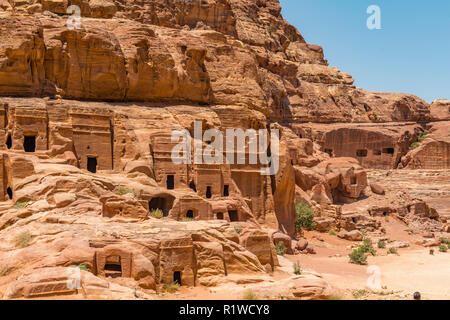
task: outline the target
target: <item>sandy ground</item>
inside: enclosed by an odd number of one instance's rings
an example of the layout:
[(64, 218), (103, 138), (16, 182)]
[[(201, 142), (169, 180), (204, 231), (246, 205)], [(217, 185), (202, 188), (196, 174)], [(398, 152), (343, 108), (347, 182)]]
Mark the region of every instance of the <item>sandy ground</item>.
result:
[[(398, 249), (398, 254), (387, 254), (387, 249), (380, 249), (373, 243), (377, 251), (376, 256), (368, 256), (368, 264), (364, 266), (351, 264), (348, 255), (352, 250), (352, 246), (358, 246), (359, 242), (346, 241), (328, 233), (306, 232), (305, 236), (318, 254), (310, 255), (286, 255), (279, 259), (282, 266), (271, 275), (267, 274), (249, 275), (230, 275), (224, 279), (224, 283), (216, 287), (189, 287), (181, 286), (176, 293), (161, 293), (157, 294), (149, 292), (144, 296), (137, 290), (125, 289), (119, 285), (127, 279), (116, 278), (117, 288), (110, 288), (117, 293), (113, 296), (117, 299), (137, 299), (141, 298), (152, 299), (201, 300), (242, 300), (246, 291), (260, 284), (276, 286), (278, 280), (293, 276), (293, 262), (299, 262), (303, 272), (316, 272), (321, 274), (323, 278), (331, 284), (335, 290), (334, 299), (411, 300), (414, 292), (419, 291), (423, 300), (437, 299), (442, 300), (450, 300), (450, 251), (446, 253), (439, 252), (438, 248), (434, 248), (434, 255), (430, 255), (430, 248), (425, 248), (415, 244), (422, 236), (408, 232), (407, 227), (395, 218), (390, 217), (388, 223), (384, 224), (390, 241), (398, 241), (410, 243), (410, 247)], [(367, 290), (366, 283), (369, 277), (368, 268), (374, 266), (379, 267), (382, 290), (375, 292)], [(257, 298), (262, 299), (277, 299), (281, 297), (269, 294)], [(81, 296), (62, 296), (58, 299), (81, 299)]]
[(367, 272), (369, 266), (378, 266), (381, 273), (381, 284), (387, 288), (383, 291), (386, 295), (380, 294), (370, 295), (361, 298), (377, 299), (381, 298), (390, 299), (411, 299), (414, 292), (419, 291), (424, 299), (450, 299), (450, 275), (449, 271), (450, 261), (450, 253), (442, 253), (435, 249), (435, 253), (432, 257), (427, 248), (416, 249), (410, 248), (398, 249), (398, 255), (389, 255), (379, 252), (383, 249), (377, 249), (379, 255), (368, 258), (368, 265), (364, 266), (355, 265), (348, 262), (348, 256), (344, 255), (340, 257), (329, 257), (318, 247), (318, 254), (309, 256), (293, 256), (287, 257), (293, 261), (299, 261), (305, 269), (311, 269), (321, 273), (328, 282), (340, 290), (340, 294), (343, 299), (354, 299), (353, 292), (357, 290), (364, 290), (369, 276)]
[[(390, 218), (387, 228), (387, 234), (390, 240), (408, 242), (411, 247), (398, 249), (398, 255), (387, 254), (387, 249), (378, 249), (376, 243), (373, 244), (377, 251), (376, 256), (368, 256), (368, 265), (362, 266), (349, 263), (348, 255), (352, 250), (352, 242), (340, 239), (333, 235), (315, 232), (309, 232), (304, 235), (314, 247), (318, 254), (312, 255), (286, 255), (280, 259), (290, 274), (279, 271), (269, 278), (273, 281), (293, 275), (290, 270), (293, 263), (298, 261), (303, 271), (312, 271), (320, 273), (336, 290), (336, 297), (343, 299), (392, 299), (411, 300), (414, 292), (419, 291), (423, 300), (435, 299), (444, 300), (450, 300), (450, 252), (442, 253), (434, 247), (434, 255), (429, 255), (431, 250), (414, 244), (421, 236), (407, 232), (407, 227), (394, 218)], [(242, 299), (242, 293), (247, 285), (226, 284), (220, 287), (210, 288), (182, 288), (175, 294), (168, 294), (160, 295), (155, 299)], [(367, 290), (366, 283), (370, 276), (367, 272), (369, 266), (376, 266), (380, 270), (382, 290), (376, 293)]]

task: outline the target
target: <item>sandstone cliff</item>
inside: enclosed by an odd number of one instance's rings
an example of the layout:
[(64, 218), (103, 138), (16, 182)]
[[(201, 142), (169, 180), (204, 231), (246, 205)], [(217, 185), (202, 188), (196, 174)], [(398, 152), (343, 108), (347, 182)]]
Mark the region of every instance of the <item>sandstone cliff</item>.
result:
[[(85, 298), (99, 297), (114, 298), (109, 288), (117, 284), (109, 278), (127, 278), (120, 284), (129, 289), (137, 285), (146, 290), (159, 290), (179, 278), (182, 285), (216, 285), (232, 274), (269, 274), (279, 265), (274, 247), (275, 232), (281, 230), (288, 245), (297, 232), (295, 204), (303, 201), (315, 210), (318, 230), (380, 229), (374, 206), (363, 206), (360, 212), (342, 212), (342, 204), (374, 199), (380, 204), (393, 206), (392, 212), (416, 215), (415, 202), (408, 198), (382, 199), (369, 189), (365, 168), (388, 169), (403, 167), (449, 169), (448, 122), (426, 123), (449, 118), (445, 116), (446, 101), (437, 101), (431, 106), (414, 95), (370, 92), (354, 86), (352, 76), (328, 65), (321, 46), (307, 44), (299, 32), (284, 20), (278, 0), (146, 0), (138, 2), (125, 0), (0, 0), (0, 161), (2, 182), (0, 186), (0, 258), (6, 277), (0, 277), (0, 291), (6, 299), (75, 293), (63, 286), (70, 277), (70, 266), (83, 266), (81, 291)], [(274, 176), (260, 175), (261, 165), (239, 165), (173, 164), (170, 154), (175, 144), (171, 139), (172, 130), (183, 129), (193, 133), (195, 121), (200, 121), (205, 129), (278, 129), (280, 133), (280, 168)], [(80, 29), (67, 28), (67, 10), (73, 4), (81, 9)], [(317, 279), (311, 282), (318, 288), (309, 296), (324, 298), (326, 283)], [(411, 151), (410, 146), (423, 136), (424, 129), (431, 132), (418, 148)], [(435, 222), (434, 229), (444, 231), (442, 223)], [(302, 297), (298, 287), (294, 297)]]

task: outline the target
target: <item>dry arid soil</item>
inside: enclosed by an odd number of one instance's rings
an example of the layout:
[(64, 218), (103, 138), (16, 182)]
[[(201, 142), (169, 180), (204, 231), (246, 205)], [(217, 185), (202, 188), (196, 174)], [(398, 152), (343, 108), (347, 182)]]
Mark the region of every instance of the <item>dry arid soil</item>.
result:
[[(279, 0), (26, 0), (0, 0), (0, 296), (4, 299), (410, 299), (419, 290), (423, 299), (450, 299), (450, 109), (450, 101), (442, 99), (430, 104), (415, 95), (366, 91), (355, 86), (351, 75), (329, 66), (321, 46), (307, 43), (299, 32), (282, 17)], [(204, 130), (249, 129), (279, 131), (279, 169), (271, 177), (260, 173), (268, 164), (175, 164), (170, 154), (178, 142), (171, 139), (172, 131), (182, 129), (192, 134), (198, 121)], [(232, 149), (230, 154), (248, 159), (256, 153), (271, 154), (265, 150), (254, 151), (248, 138), (244, 150)], [(80, 26), (67, 25), (72, 13), (67, 11), (72, 4), (81, 10)], [(348, 254), (354, 252), (359, 255), (352, 262)], [(191, 141), (207, 148), (206, 141)], [(374, 250), (366, 250), (371, 241)]]

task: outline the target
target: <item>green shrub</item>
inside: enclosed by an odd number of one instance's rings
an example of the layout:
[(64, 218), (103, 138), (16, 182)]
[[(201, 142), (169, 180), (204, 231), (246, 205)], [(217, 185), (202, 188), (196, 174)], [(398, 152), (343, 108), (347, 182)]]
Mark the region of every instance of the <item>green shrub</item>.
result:
[(154, 218), (161, 219), (162, 219), (164, 215), (163, 216), (163, 211), (160, 209), (154, 209), (150, 211), (150, 216)]
[(378, 248), (382, 249), (380, 248), (386, 248), (386, 242), (383, 240), (379, 240), (378, 244)]
[(410, 149), (411, 150), (413, 150), (420, 146), (420, 145), (424, 140), (428, 134), (429, 132), (426, 130), (423, 131), (418, 133), (418, 141), (411, 144)]
[(179, 290), (180, 284), (176, 281), (175, 281), (170, 284), (166, 286), (165, 290), (170, 293), (174, 293)]
[(443, 237), (439, 239), (441, 244), (447, 244), (445, 245), (450, 246), (450, 239), (444, 238)]
[(275, 246), (275, 248), (277, 255), (284, 256), (284, 255), (286, 251), (286, 247), (284, 243), (285, 242), (279, 241)]
[(442, 252), (447, 252), (448, 250), (448, 249), (447, 245), (443, 244), (442, 243), (439, 247), (439, 251)]
[(90, 272), (90, 270), (89, 266), (88, 266), (85, 264), (81, 264), (77, 266), (79, 267), (78, 268), (81, 270), (88, 271)]
[(298, 203), (295, 207), (297, 218), (295, 223), (295, 227), (298, 232), (299, 232), (303, 229), (311, 230), (311, 229), (315, 227), (316, 223), (314, 221), (314, 211), (307, 205), (302, 203)]
[(420, 143), (424, 141), (429, 132), (426, 130), (423, 131), (418, 134), (418, 142)]
[(398, 254), (397, 249), (393, 247), (392, 247), (390, 248), (389, 248), (387, 253), (390, 254)]
[(298, 261), (294, 263), (293, 266), (294, 274), (297, 275), (301, 275), (302, 272), (301, 267)]
[(376, 253), (376, 252), (373, 246), (372, 242), (370, 238), (366, 238), (361, 245), (360, 248), (363, 252), (364, 253), (370, 253), (374, 256)]
[(24, 231), (19, 234), (14, 238), (14, 242), (17, 247), (24, 248), (30, 245), (32, 241), (33, 237), (29, 231)]
[(124, 195), (130, 193), (134, 195), (134, 192), (122, 186), (119, 186), (118, 191), (117, 189), (117, 194), (120, 195)]
[(244, 293), (243, 298), (245, 300), (258, 300), (258, 296), (251, 290), (248, 290)]
[(235, 229), (235, 230), (239, 235), (242, 231), (242, 227), (238, 226), (237, 226), (233, 228)]
[(335, 230), (333, 229), (331, 229), (328, 233), (330, 234), (328, 235), (336, 236), (337, 234)]
[(368, 264), (367, 263), (367, 258), (364, 251), (363, 251), (360, 246), (359, 248), (353, 250), (353, 251), (350, 255), (349, 253), (350, 262), (355, 264), (362, 265)]
[(17, 209), (23, 209), (27, 207), (29, 203), (29, 201), (16, 201), (14, 205), (14, 208)]
[(358, 290), (353, 290), (352, 293), (353, 297), (356, 299), (362, 298), (368, 295), (369, 294), (368, 290), (364, 289), (356, 289)]

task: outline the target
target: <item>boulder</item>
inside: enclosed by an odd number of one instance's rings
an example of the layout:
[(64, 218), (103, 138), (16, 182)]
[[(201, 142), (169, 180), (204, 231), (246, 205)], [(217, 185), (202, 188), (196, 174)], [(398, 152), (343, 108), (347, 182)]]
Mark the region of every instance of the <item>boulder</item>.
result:
[(298, 275), (300, 276), (291, 277), (290, 281), (291, 285), (291, 290), (292, 294), (296, 299), (303, 300), (312, 300), (325, 299), (329, 296), (329, 292), (330, 286), (326, 281), (321, 278), (307, 275)]
[(288, 254), (292, 254), (293, 253), (292, 248), (292, 242), (291, 237), (285, 234), (280, 232), (277, 232), (272, 235), (272, 237), (274, 245), (278, 244), (279, 242), (283, 242), (286, 249), (286, 253)]
[(384, 188), (380, 185), (376, 183), (372, 183), (371, 182), (370, 187), (373, 193), (380, 195), (384, 195), (385, 193), (385, 192)]
[(55, 205), (59, 208), (64, 207), (68, 205), (76, 200), (76, 195), (72, 193), (57, 193), (52, 197), (54, 197)]
[(306, 249), (308, 245), (308, 241), (304, 238), (300, 238), (297, 242), (295, 248), (300, 251), (302, 251)]
[(363, 235), (360, 231), (356, 230), (348, 231), (342, 230), (336, 235), (340, 238), (351, 241), (362, 241), (363, 239)]
[(303, 253), (308, 254), (315, 254), (317, 253), (313, 247), (309, 244), (308, 245), (303, 251)]

